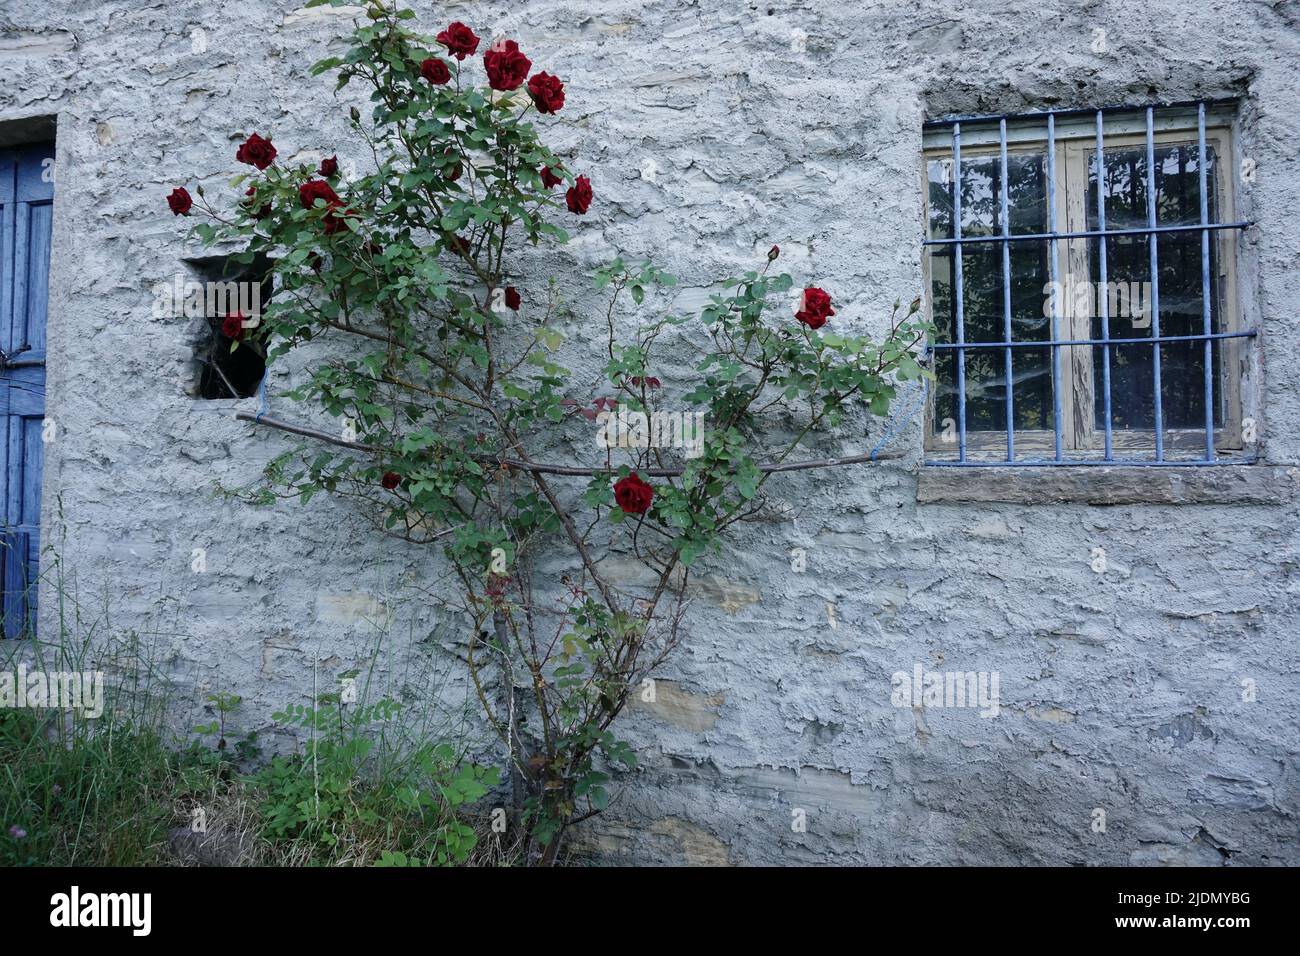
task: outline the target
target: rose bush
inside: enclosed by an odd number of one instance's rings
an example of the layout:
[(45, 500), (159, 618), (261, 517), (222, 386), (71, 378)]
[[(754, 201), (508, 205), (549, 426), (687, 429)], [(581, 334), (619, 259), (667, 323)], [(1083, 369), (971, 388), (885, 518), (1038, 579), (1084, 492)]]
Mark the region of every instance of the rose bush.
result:
[[(321, 338), (335, 343), (331, 357), (314, 359), (293, 398), (352, 425), (336, 434), (313, 433), (327, 444), (290, 449), (271, 463), (257, 501), (329, 493), (355, 500), (385, 533), (440, 548), (458, 588), (434, 596), (464, 624), (463, 658), (486, 719), (503, 743), (522, 843), (541, 862), (553, 861), (570, 826), (608, 806), (611, 770), (635, 765), (636, 756), (612, 729), (629, 698), (677, 646), (691, 571), (706, 555), (720, 554), (723, 533), (762, 510), (770, 477), (805, 464), (788, 460), (795, 449), (839, 425), (848, 410), (887, 414), (898, 381), (925, 375), (912, 350), (928, 333), (916, 309), (895, 307), (884, 341), (822, 330), (836, 313), (829, 293), (810, 285), (797, 299), (791, 276), (768, 274), (780, 252), (774, 245), (763, 268), (721, 283), (699, 316), (676, 316), (669, 307), (676, 279), (650, 263), (633, 268), (618, 258), (594, 276), (602, 314), (577, 323), (576, 341), (567, 345), (559, 292), (522, 304), (519, 246), (561, 242), (596, 202), (590, 179), (549, 151), (528, 114), (552, 115), (564, 105), (564, 83), (533, 68), (515, 40), (497, 40), (476, 60), (480, 37), (459, 21), (428, 38), (406, 26), (413, 14), (373, 5), (346, 54), (317, 63), (313, 72), (336, 71), (339, 87), (361, 83), (373, 104), (368, 121), (354, 107), (351, 127), (376, 168), (350, 182), (334, 181), (336, 164), (280, 166), (270, 138), (250, 135), (234, 156), (257, 170), (235, 176), (230, 215), (199, 199), (212, 220), (193, 227), (204, 241), (243, 243), (242, 261), (273, 260), (277, 293), (259, 322), (231, 346), (260, 348), (274, 362)], [(705, 416), (698, 455), (639, 443), (596, 451), (593, 422), (613, 414), (650, 415), (673, 408)], [(560, 360), (596, 334), (605, 392), (595, 397)], [(649, 569), (648, 585), (615, 582), (607, 558), (628, 554)], [(564, 550), (571, 570), (548, 579), (537, 556)], [(548, 462), (564, 447), (593, 448), (587, 460)], [(680, 363), (689, 345), (701, 355), (692, 370)], [(568, 182), (562, 203), (551, 190)]]

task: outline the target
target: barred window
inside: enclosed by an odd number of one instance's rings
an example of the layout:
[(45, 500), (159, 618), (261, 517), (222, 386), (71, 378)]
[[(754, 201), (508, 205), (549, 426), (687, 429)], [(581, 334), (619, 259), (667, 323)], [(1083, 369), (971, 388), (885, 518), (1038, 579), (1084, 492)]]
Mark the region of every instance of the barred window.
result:
[(1237, 301), (1235, 260), (1239, 232), (1250, 224), (1235, 220), (1231, 170), (1233, 103), (1216, 103), (943, 120), (925, 124), (927, 304), (936, 327), (935, 386), (926, 420), (927, 463), (939, 465), (1216, 464), (1248, 461), (1250, 440), (1242, 442), (1241, 370), (1252, 331), (1242, 328)]

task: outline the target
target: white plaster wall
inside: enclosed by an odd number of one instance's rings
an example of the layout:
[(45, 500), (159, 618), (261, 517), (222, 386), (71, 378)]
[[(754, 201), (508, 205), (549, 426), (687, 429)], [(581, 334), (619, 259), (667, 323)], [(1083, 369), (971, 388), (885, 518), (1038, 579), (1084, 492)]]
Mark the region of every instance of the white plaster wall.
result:
[[(785, 477), (775, 492), (802, 509), (797, 521), (748, 528), (724, 560), (702, 569), (685, 646), (665, 672), (658, 704), (635, 710), (624, 723), (645, 761), (586, 840), (611, 860), (729, 863), (1300, 863), (1297, 845), (1297, 511), (1294, 503), (1252, 506), (917, 505), (918, 433), (901, 436), (905, 462)], [(592, 177), (598, 200), (567, 248), (530, 259), (526, 281), (591, 269), (617, 252), (657, 259), (693, 289), (752, 265), (777, 241), (786, 270), (833, 291), (843, 328), (879, 328), (893, 300), (920, 292), (919, 128), (928, 115), (1244, 95), (1239, 150), (1257, 161), (1257, 181), (1242, 188), (1243, 213), (1261, 224), (1242, 246), (1247, 310), (1261, 325), (1258, 417), (1273, 464), (1299, 459), (1300, 169), (1300, 5), (1294, 2), (1033, 2), (1010, 14), (1006, 2), (643, 2), (416, 3), (431, 32), (458, 18), (489, 35), (502, 22), (536, 63), (568, 83), (568, 101), (548, 140)], [(46, 463), (46, 531), (85, 601), (110, 600), (116, 625), (160, 631), (172, 673), (197, 701), (207, 689), (244, 693), (248, 724), (266, 727), (271, 711), (358, 661), (382, 618), (395, 642), (389, 678), (418, 696), (423, 663), (446, 671), (436, 616), (403, 596), (434, 573), (425, 553), (365, 534), (347, 508), (325, 499), (260, 511), (213, 496), (213, 481), (248, 482), (287, 439), (233, 420), (234, 404), (190, 398), (192, 324), (151, 319), (152, 286), (180, 272), (187, 248), (163, 198), (178, 183), (222, 193), (244, 134), (271, 135), (284, 158), (322, 149), (347, 157), (343, 102), (307, 66), (340, 46), (349, 18), (282, 0), (83, 2), (7, 0), (0, 9), (0, 119), (59, 117), (48, 408), (61, 430)], [(891, 707), (890, 674), (919, 662), (933, 669), (999, 671), (1002, 715)], [(1088, 567), (1091, 547), (1106, 547), (1111, 570), (1100, 576)], [(861, 428), (843, 435), (846, 452), (871, 447)], [(808, 573), (790, 572), (792, 547), (807, 549)], [(208, 573), (190, 572), (194, 547), (207, 548)], [(585, 298), (577, 297), (569, 338), (580, 335)], [(1242, 702), (1241, 679), (1257, 682), (1258, 702)], [(1107, 810), (1106, 834), (1091, 831), (1094, 807)], [(207, 32), (207, 52), (192, 52), (193, 29)], [(807, 832), (791, 831), (793, 809), (806, 811)], [(1092, 52), (1096, 29), (1107, 30), (1107, 52)]]

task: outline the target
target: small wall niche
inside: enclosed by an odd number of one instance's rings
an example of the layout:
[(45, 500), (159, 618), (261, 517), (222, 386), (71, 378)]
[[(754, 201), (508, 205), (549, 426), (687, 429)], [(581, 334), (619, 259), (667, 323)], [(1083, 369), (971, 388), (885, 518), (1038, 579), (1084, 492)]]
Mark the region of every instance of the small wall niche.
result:
[(194, 397), (203, 400), (227, 400), (255, 396), (266, 370), (263, 331), (259, 318), (274, 294), (270, 259), (260, 258), (248, 264), (238, 262), (231, 256), (187, 260), (191, 275), (173, 294), (182, 298), (183, 313), (193, 319)]

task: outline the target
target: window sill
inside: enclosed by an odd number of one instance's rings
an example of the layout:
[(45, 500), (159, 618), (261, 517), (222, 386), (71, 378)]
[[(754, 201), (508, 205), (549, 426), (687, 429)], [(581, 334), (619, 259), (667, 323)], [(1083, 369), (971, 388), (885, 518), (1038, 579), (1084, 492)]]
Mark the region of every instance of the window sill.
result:
[(1076, 503), (1094, 505), (1169, 504), (1274, 505), (1291, 503), (1300, 491), (1300, 467), (1293, 465), (1255, 465), (1172, 468), (1119, 466), (971, 468), (945, 467), (920, 467), (916, 497), (920, 504), (1000, 503), (1037, 504)]

